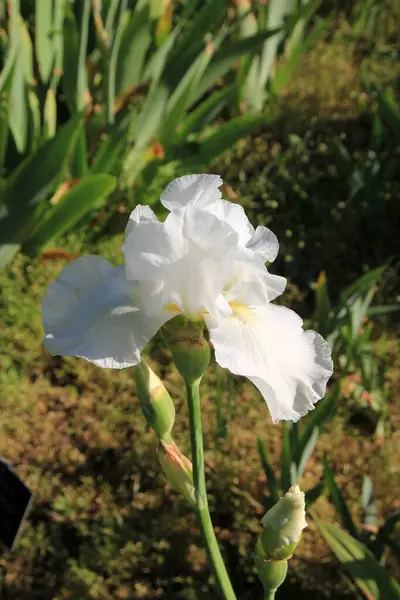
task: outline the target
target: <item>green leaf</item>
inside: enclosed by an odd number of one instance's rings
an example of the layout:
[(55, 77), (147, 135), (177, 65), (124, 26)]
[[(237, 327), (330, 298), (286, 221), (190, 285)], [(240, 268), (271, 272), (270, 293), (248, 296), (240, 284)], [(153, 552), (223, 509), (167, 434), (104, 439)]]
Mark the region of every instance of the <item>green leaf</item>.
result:
[(317, 484), (312, 488), (309, 490), (305, 492), (305, 499), (306, 509), (309, 507), (321, 496), (325, 489), (325, 483), (322, 482)]
[(71, 6), (67, 3), (65, 12), (63, 30), (63, 39), (64, 43), (63, 54), (63, 75), (61, 79), (62, 88), (66, 98), (69, 110), (73, 113), (78, 112), (85, 102), (85, 93), (87, 89), (87, 71), (85, 63), (86, 56), (81, 56), (84, 44), (82, 33), (85, 34), (85, 27), (80, 34), (74, 13)]
[(25, 232), (30, 225), (36, 208), (40, 202), (46, 198), (57, 185), (61, 178), (77, 138), (80, 127), (80, 122), (79, 118), (73, 118), (59, 129), (55, 137), (43, 144), (34, 155), (27, 158), (13, 174), (1, 199), (0, 226), (0, 269), (6, 265), (13, 253), (8, 246), (10, 245), (15, 249), (22, 243)]
[(235, 63), (243, 56), (247, 54), (251, 54), (257, 52), (262, 46), (266, 39), (276, 36), (280, 28), (262, 32), (250, 37), (227, 42), (223, 46), (214, 56), (211, 60), (209, 65), (197, 88), (196, 93), (192, 100), (195, 102), (212, 87), (221, 77), (225, 76)]
[(382, 120), (385, 122), (390, 129), (396, 136), (396, 137), (400, 137), (400, 110), (394, 94), (392, 90), (387, 90), (383, 92), (378, 92), (377, 96), (377, 100)]
[(168, 144), (173, 143), (176, 136), (176, 130), (178, 125), (183, 119), (191, 98), (206, 67), (209, 61), (209, 57), (207, 51), (203, 51), (191, 67), (185, 74), (178, 86), (174, 91), (168, 101), (159, 137), (162, 144)]
[(145, 6), (140, 10), (136, 10), (130, 15), (129, 20), (123, 31), (118, 56), (116, 71), (116, 94), (118, 95), (129, 88), (133, 88), (139, 84), (142, 80), (142, 73), (145, 62), (146, 54), (151, 42), (151, 37), (149, 7)]
[(301, 454), (301, 457), (297, 469), (297, 475), (299, 481), (302, 476), (308, 461), (312, 454), (319, 438), (319, 428), (315, 427), (312, 432), (307, 441)]
[(225, 17), (228, 6), (227, 0), (211, 0), (203, 3), (200, 9), (193, 11), (192, 19), (189, 14), (185, 17), (183, 14), (180, 18), (182, 32), (175, 44), (169, 61), (166, 70), (167, 79), (172, 88), (177, 85), (198, 54), (203, 50), (205, 36), (215, 29), (216, 25)]
[(338, 400), (340, 391), (339, 386), (335, 386), (335, 388), (330, 390), (324, 399), (320, 400), (316, 405), (315, 409), (307, 415), (305, 419), (303, 419), (303, 430), (298, 445), (297, 451), (301, 456), (315, 428), (321, 429), (336, 413)]
[(189, 166), (193, 164), (207, 164), (214, 158), (226, 150), (232, 147), (239, 139), (259, 130), (264, 125), (275, 118), (277, 112), (269, 115), (246, 115), (235, 118), (221, 125), (216, 126), (210, 129), (200, 140), (188, 147), (183, 146), (174, 152), (177, 158), (181, 158)]
[(308, 34), (304, 40), (299, 39), (301, 34), (302, 29), (321, 3), (319, 0), (308, 1), (303, 9), (307, 8), (307, 14), (301, 18), (297, 14), (297, 21), (292, 34), (287, 43), (287, 49), (286, 56), (281, 65), (272, 79), (272, 89), (276, 94), (287, 84), (293, 71), (301, 56), (303, 54), (312, 48), (325, 30), (333, 18), (330, 16), (324, 20), (320, 20), (313, 30)]
[(112, 126), (97, 152), (93, 160), (90, 170), (92, 174), (111, 173), (117, 164), (121, 157), (123, 152), (126, 148), (129, 131), (129, 124), (125, 118), (122, 121)]
[(46, 95), (46, 98), (44, 106), (43, 119), (43, 134), (45, 139), (53, 138), (56, 132), (57, 122), (57, 104), (55, 94), (53, 88), (48, 88)]
[(54, 50), (52, 37), (53, 31), (53, 0), (36, 0), (35, 5), (35, 48), (38, 65), (42, 82), (47, 84), (50, 77), (54, 59)]
[(271, 504), (274, 504), (279, 501), (281, 495), (275, 475), (273, 467), (264, 444), (262, 440), (258, 437), (257, 444), (258, 450), (260, 457), (263, 469), (267, 479), (267, 486), (271, 499)]
[(394, 532), (395, 528), (400, 521), (400, 509), (393, 511), (386, 520), (384, 524), (382, 525), (380, 529), (380, 533), (385, 534), (383, 535), (388, 536), (390, 535)]
[(68, 192), (63, 197), (57, 205), (47, 211), (33, 231), (27, 244), (26, 249), (29, 254), (36, 254), (50, 242), (64, 233), (82, 219), (83, 216), (95, 206), (98, 207), (100, 202), (115, 189), (117, 183), (117, 179), (109, 175), (90, 175), (77, 184)]
[(355, 537), (357, 536), (357, 529), (352, 518), (341, 491), (337, 484), (336, 480), (332, 471), (329, 466), (327, 459), (324, 456), (323, 461), (324, 475), (327, 487), (329, 491), (330, 497), (342, 522), (343, 526)]
[(378, 562), (367, 547), (346, 532), (331, 524), (326, 524), (316, 519), (314, 519), (322, 535), (338, 559), (353, 579), (359, 588), (368, 599), (373, 600), (393, 600), (400, 599), (400, 586)]
[(373, 486), (371, 478), (368, 476), (364, 475), (362, 488), (361, 495), (361, 519), (362, 523), (368, 525), (373, 526), (377, 526), (377, 514), (376, 505), (374, 497)]
[(352, 284), (343, 292), (341, 294), (341, 303), (346, 303), (344, 302), (350, 301), (353, 296), (359, 296), (368, 292), (372, 286), (375, 286), (385, 271), (387, 267), (385, 264), (368, 272), (359, 278)]
[(81, 25), (79, 39), (79, 44), (78, 61), (76, 66), (77, 70), (76, 105), (77, 111), (82, 111), (88, 103), (87, 101), (88, 87), (88, 83), (86, 67), (87, 50), (89, 34), (90, 11), (91, 7), (91, 0), (82, 0), (83, 3), (81, 21)]
[(108, 62), (109, 66), (107, 80), (107, 120), (108, 124), (113, 124), (115, 120), (115, 102), (117, 79), (116, 80), (117, 72), (117, 64), (118, 56), (121, 56), (120, 47), (123, 29), (123, 19), (126, 13), (127, 0), (121, 0), (116, 27), (111, 47), (110, 57)]
[(59, 82), (63, 68), (63, 63), (64, 41), (63, 35), (64, 31), (63, 27), (64, 23), (65, 7), (66, 0), (57, 0), (54, 5), (53, 22), (53, 29), (52, 33), (53, 39), (53, 66), (50, 86), (55, 93)]
[(17, 25), (17, 31), (11, 34), (18, 39), (15, 43), (18, 47), (17, 55), (10, 94), (9, 115), (9, 124), (18, 152), (22, 154), (26, 149), (29, 133), (29, 122), (30, 108), (28, 94), (28, 90), (33, 81), (32, 44), (28, 31), (23, 20), (20, 18)]
[(0, 74), (0, 177), (2, 171), (7, 145), (9, 126), (9, 101), (16, 59), (17, 49), (15, 47), (14, 51), (8, 53), (3, 69)]
[(41, 122), (40, 105), (39, 100), (36, 94), (33, 90), (28, 90), (28, 103), (30, 111), (29, 118), (29, 133), (27, 149), (30, 154), (35, 151), (37, 147), (40, 137), (41, 131)]
[(178, 128), (177, 136), (175, 143), (179, 140), (185, 140), (188, 135), (200, 132), (216, 118), (226, 105), (230, 103), (234, 99), (236, 91), (234, 85), (230, 85), (222, 89), (223, 90), (213, 92), (210, 97), (200, 103), (184, 120), (181, 127)]

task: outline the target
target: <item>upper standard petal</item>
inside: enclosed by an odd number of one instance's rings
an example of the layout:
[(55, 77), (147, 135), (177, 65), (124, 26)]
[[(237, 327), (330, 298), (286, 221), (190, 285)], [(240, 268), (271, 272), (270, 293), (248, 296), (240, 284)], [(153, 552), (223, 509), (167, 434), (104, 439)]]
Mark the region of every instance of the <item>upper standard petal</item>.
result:
[(190, 202), (196, 202), (200, 200), (205, 201), (210, 201), (221, 198), (221, 193), (218, 188), (223, 184), (222, 180), (219, 175), (207, 174), (194, 174), (177, 178), (169, 184), (161, 195), (160, 200), (163, 205), (171, 211), (185, 206)]
[(139, 223), (151, 221), (158, 221), (158, 218), (150, 207), (146, 205), (137, 205), (131, 213), (129, 217), (127, 225), (125, 231), (125, 236), (129, 235)]
[[(222, 222), (209, 212), (197, 209), (194, 205), (172, 211), (164, 223), (148, 222), (140, 223), (127, 238), (123, 247), (128, 279), (141, 281), (140, 291), (144, 289), (142, 285), (143, 281), (159, 282), (159, 307), (169, 304), (174, 304), (189, 316), (204, 312), (220, 312), (221, 304), (220, 295), (225, 282), (232, 275), (238, 240), (237, 234), (227, 223)], [(146, 299), (142, 296), (143, 302), (146, 306)]]

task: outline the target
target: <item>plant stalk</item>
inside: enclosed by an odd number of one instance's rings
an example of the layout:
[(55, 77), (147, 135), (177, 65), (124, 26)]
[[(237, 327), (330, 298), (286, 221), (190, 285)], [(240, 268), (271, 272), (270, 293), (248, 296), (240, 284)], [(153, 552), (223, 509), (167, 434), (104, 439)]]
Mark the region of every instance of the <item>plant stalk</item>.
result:
[(190, 435), (193, 469), (193, 480), (196, 493), (196, 514), (198, 523), (209, 560), (212, 566), (222, 598), (226, 600), (237, 600), (223, 560), (214, 531), (209, 511), (206, 489), (203, 442), (201, 419), (200, 399), (199, 388), (200, 380), (191, 385), (186, 385), (187, 398), (188, 402)]
[(264, 600), (275, 600), (275, 590), (264, 590)]

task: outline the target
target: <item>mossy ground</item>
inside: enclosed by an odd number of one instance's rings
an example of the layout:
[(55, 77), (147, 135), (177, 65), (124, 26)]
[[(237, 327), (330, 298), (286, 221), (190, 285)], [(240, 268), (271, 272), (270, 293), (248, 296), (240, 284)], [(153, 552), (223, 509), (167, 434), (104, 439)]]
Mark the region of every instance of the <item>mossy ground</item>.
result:
[[(43, 350), (40, 303), (47, 286), (72, 255), (96, 253), (120, 264), (121, 234), (93, 237), (89, 242), (76, 233), (60, 241), (58, 257), (30, 260), (20, 257), (1, 279), (0, 454), (6, 457), (35, 492), (35, 504), (15, 550), (0, 557), (0, 589), (3, 600), (64, 599), (214, 598), (209, 571), (193, 515), (181, 499), (164, 482), (157, 460), (155, 435), (145, 426), (135, 395), (132, 370), (105, 371), (78, 359), (51, 357)], [(396, 251), (395, 221), (399, 216), (400, 180), (394, 176), (379, 221), (363, 207), (348, 202), (348, 188), (334, 152), (335, 135), (344, 140), (363, 160), (370, 140), (374, 100), (362, 86), (362, 69), (368, 69), (381, 83), (395, 85), (400, 64), (375, 57), (382, 45), (389, 44), (392, 29), (400, 23), (395, 11), (387, 22), (385, 39), (369, 39), (351, 38), (345, 21), (338, 23), (303, 60), (279, 103), (282, 117), (268, 130), (243, 142), (214, 165), (255, 220), (268, 224), (281, 239), (281, 257), (275, 268), (289, 277), (290, 285), (284, 301), (310, 318), (312, 311), (312, 286), (321, 270), (326, 270), (333, 297), (364, 271), (392, 258), (381, 296), (383, 300), (395, 301)], [(282, 428), (272, 425), (264, 403), (251, 385), (212, 366), (202, 385), (207, 472), (213, 521), (240, 599), (259, 597), (260, 591), (253, 569), (252, 555), (267, 487), (257, 452), (257, 436), (265, 440), (278, 471)], [(378, 322), (377, 330), (389, 337), (386, 380), (390, 408), (383, 441), (349, 423), (349, 415), (344, 399), (337, 415), (322, 435), (305, 472), (302, 488), (308, 489), (322, 477), (322, 456), (327, 453), (351, 509), (356, 516), (363, 473), (372, 476), (380, 519), (399, 507), (400, 453), (399, 426), (400, 354), (394, 341), (398, 327), (395, 317)], [(281, 597), (314, 599), (355, 597), (311, 519), (290, 569)], [(177, 417), (173, 438), (188, 455), (187, 414), (180, 381), (160, 340), (154, 340), (148, 352), (176, 402)], [(325, 520), (338, 520), (325, 495), (314, 506), (315, 513)], [(216, 398), (219, 385), (223, 389), (222, 408), (226, 423), (225, 435), (218, 436)]]

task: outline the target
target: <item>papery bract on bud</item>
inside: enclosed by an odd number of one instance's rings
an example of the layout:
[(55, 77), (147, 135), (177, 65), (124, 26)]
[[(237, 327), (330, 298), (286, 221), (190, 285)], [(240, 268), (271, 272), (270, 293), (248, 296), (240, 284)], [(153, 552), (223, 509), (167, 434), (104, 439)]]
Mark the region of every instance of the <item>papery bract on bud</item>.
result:
[(288, 491), (265, 515), (261, 521), (263, 528), (262, 532), (257, 542), (256, 550), (259, 557), (268, 560), (281, 560), (290, 558), (295, 548), (300, 541), (303, 529), (307, 526), (305, 508), (305, 499), (304, 494), (300, 489), (298, 485), (294, 485)]
[(148, 206), (137, 206), (129, 217), (123, 249), (126, 264), (115, 269), (104, 259), (97, 257), (83, 257), (67, 266), (49, 289), (43, 301), (43, 319), (46, 346), (52, 354), (81, 356), (103, 367), (122, 368), (138, 364), (143, 347), (163, 325), (178, 315), (192, 322), (205, 322), (217, 363), (237, 375), (248, 377), (266, 399), (274, 423), (282, 419), (295, 421), (314, 408), (315, 403), (324, 396), (327, 382), (334, 369), (329, 348), (318, 332), (304, 331), (301, 318), (291, 310), (270, 303), (284, 292), (286, 281), (283, 277), (270, 273), (264, 263), (276, 259), (279, 246), (276, 236), (266, 227), (260, 226), (254, 229), (241, 206), (223, 200), (219, 188), (223, 182), (218, 175), (190, 175), (173, 180), (161, 196), (161, 202), (170, 212), (162, 223)]
[(135, 375), (137, 391), (143, 413), (147, 422), (155, 431), (160, 439), (166, 441), (170, 440), (170, 433), (174, 424), (175, 418), (175, 408), (171, 398), (163, 383), (143, 359), (135, 368)]
[(168, 443), (161, 441), (158, 454), (160, 463), (163, 471), (170, 485), (184, 497), (192, 506), (196, 507), (195, 496), (196, 492), (193, 483), (192, 463), (182, 453), (173, 440)]

